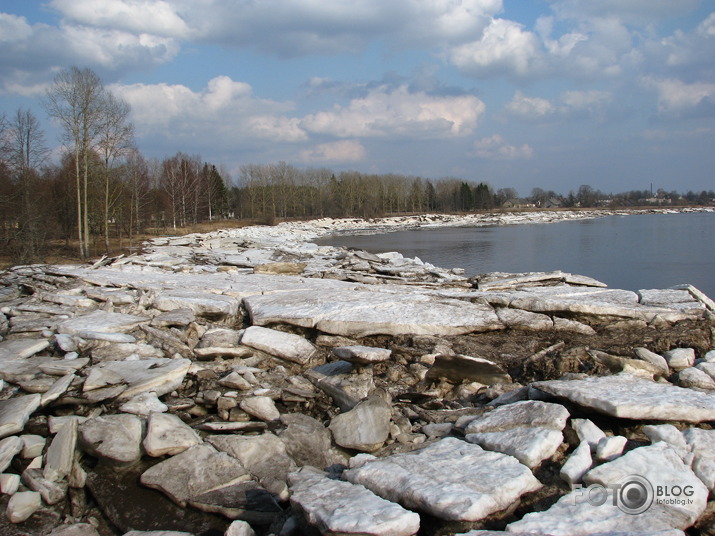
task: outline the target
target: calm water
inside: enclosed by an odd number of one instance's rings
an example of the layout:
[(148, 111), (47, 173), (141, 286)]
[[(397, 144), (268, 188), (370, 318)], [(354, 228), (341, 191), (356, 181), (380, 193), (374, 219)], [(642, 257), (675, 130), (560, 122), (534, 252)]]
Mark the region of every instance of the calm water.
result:
[(398, 251), (407, 257), (417, 256), (424, 261), (446, 268), (462, 267), (469, 276), (492, 271), (517, 272), (558, 270), (593, 277), (615, 288), (634, 290), (649, 288), (663, 288), (688, 282), (715, 299), (715, 213), (679, 214), (612, 216), (598, 219), (555, 223), (471, 228), (445, 228), (404, 231), (379, 235), (357, 236), (339, 236), (321, 240), (323, 244), (351, 246), (373, 252)]

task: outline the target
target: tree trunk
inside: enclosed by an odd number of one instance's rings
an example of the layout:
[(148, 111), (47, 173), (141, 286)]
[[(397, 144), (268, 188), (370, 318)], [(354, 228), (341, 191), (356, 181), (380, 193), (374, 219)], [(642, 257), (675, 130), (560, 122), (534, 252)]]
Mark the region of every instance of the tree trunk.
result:
[(80, 257), (84, 259), (87, 256), (84, 242), (82, 204), (81, 187), (80, 156), (78, 151), (75, 152), (76, 189), (77, 199), (77, 218), (78, 240), (79, 251)]
[(108, 254), (110, 250), (109, 231), (109, 170), (108, 163), (105, 167), (105, 175), (104, 210), (104, 231), (105, 245), (106, 253)]
[(88, 154), (86, 150), (84, 152), (84, 176), (83, 183), (84, 181), (83, 202), (83, 229), (85, 249), (85, 257), (89, 257), (90, 253), (89, 248), (89, 223), (88, 214), (89, 210), (88, 201), (88, 185), (89, 181), (88, 162)]

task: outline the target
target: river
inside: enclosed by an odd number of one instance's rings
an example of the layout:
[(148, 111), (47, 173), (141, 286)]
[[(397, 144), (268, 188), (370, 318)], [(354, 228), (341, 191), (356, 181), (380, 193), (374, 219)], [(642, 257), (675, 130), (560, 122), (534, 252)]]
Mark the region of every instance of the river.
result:
[(507, 272), (548, 271), (558, 270), (592, 277), (606, 283), (609, 287), (633, 290), (652, 288), (664, 288), (688, 282), (715, 299), (715, 212), (698, 213), (622, 215), (593, 219), (544, 224), (513, 225), (481, 227), (447, 227), (401, 231), (384, 234), (332, 236), (317, 242), (323, 244), (354, 247), (373, 252), (398, 251), (407, 257), (415, 257), (444, 268), (464, 268), (467, 275), (498, 271)]

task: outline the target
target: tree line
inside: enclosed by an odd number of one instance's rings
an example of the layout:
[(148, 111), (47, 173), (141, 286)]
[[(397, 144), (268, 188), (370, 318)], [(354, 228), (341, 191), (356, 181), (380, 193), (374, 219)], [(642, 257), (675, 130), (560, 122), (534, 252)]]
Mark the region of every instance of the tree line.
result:
[(0, 226), (4, 250), (16, 264), (42, 261), (50, 243), (62, 244), (83, 259), (132, 245), (138, 236), (151, 232), (166, 234), (199, 222), (234, 219), (270, 224), (284, 218), (355, 217), (369, 218), (402, 213), (441, 212), (467, 212), (505, 208), (623, 206), (643, 205), (712, 204), (715, 199), (714, 191), (691, 192), (633, 191), (615, 195), (602, 193), (585, 184), (565, 196), (535, 187), (527, 198), (520, 199), (513, 188), (494, 189), (487, 183), (448, 177), (435, 180), (398, 174), (367, 174), (354, 171), (335, 172), (327, 168), (300, 168), (284, 163), (242, 165), (233, 178), (223, 167), (204, 161), (200, 155), (181, 152), (159, 159), (146, 159), (136, 146), (129, 104), (108, 90), (94, 71), (72, 67), (57, 74), (42, 103), (46, 115), (60, 127), (62, 150), (57, 162), (51, 161), (45, 134), (36, 115), (30, 109), (20, 109), (11, 117), (0, 116)]

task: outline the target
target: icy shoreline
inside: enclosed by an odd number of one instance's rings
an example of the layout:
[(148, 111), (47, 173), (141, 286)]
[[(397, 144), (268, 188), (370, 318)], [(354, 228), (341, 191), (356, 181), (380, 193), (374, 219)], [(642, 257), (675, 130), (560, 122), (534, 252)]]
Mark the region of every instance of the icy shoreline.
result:
[[(568, 221), (593, 219), (617, 215), (623, 216), (649, 214), (662, 214), (715, 212), (715, 207), (704, 207), (698, 208), (687, 207), (683, 208), (658, 208), (638, 210), (612, 210), (608, 209), (513, 212), (496, 212), (458, 215), (450, 214), (427, 214), (366, 219), (360, 218), (323, 218), (305, 221), (282, 222), (274, 226), (259, 225), (232, 229), (225, 229), (208, 233), (185, 235), (187, 243), (194, 240), (209, 241), (215, 238), (239, 238), (265, 245), (286, 245), (298, 242), (303, 243), (325, 238), (334, 235), (357, 235), (380, 234), (415, 229), (427, 229), (449, 227), (477, 227), (511, 225), (544, 224)], [(183, 242), (182, 237), (162, 237), (148, 241), (152, 246), (179, 245)]]
[[(484, 274), (473, 278), (392, 252), (377, 254), (309, 242), (333, 233), (384, 232), (423, 227), (541, 223), (633, 213), (619, 210), (451, 216), (431, 215), (370, 220), (319, 220), (153, 239), (140, 254), (75, 266), (24, 265), (0, 275), (0, 534), (136, 536), (160, 529), (166, 536), (340, 534), (399, 536), (435, 533), (469, 536), (523, 533), (562, 536), (599, 534), (680, 535), (691, 526), (704, 533), (715, 527), (715, 505), (707, 500), (715, 487), (715, 337), (715, 303), (692, 286), (632, 291), (613, 289), (588, 277), (564, 273)], [(641, 516), (616, 505), (597, 506), (581, 501), (574, 485), (614, 488), (634, 473), (657, 489), (692, 489), (688, 507), (657, 501)]]

